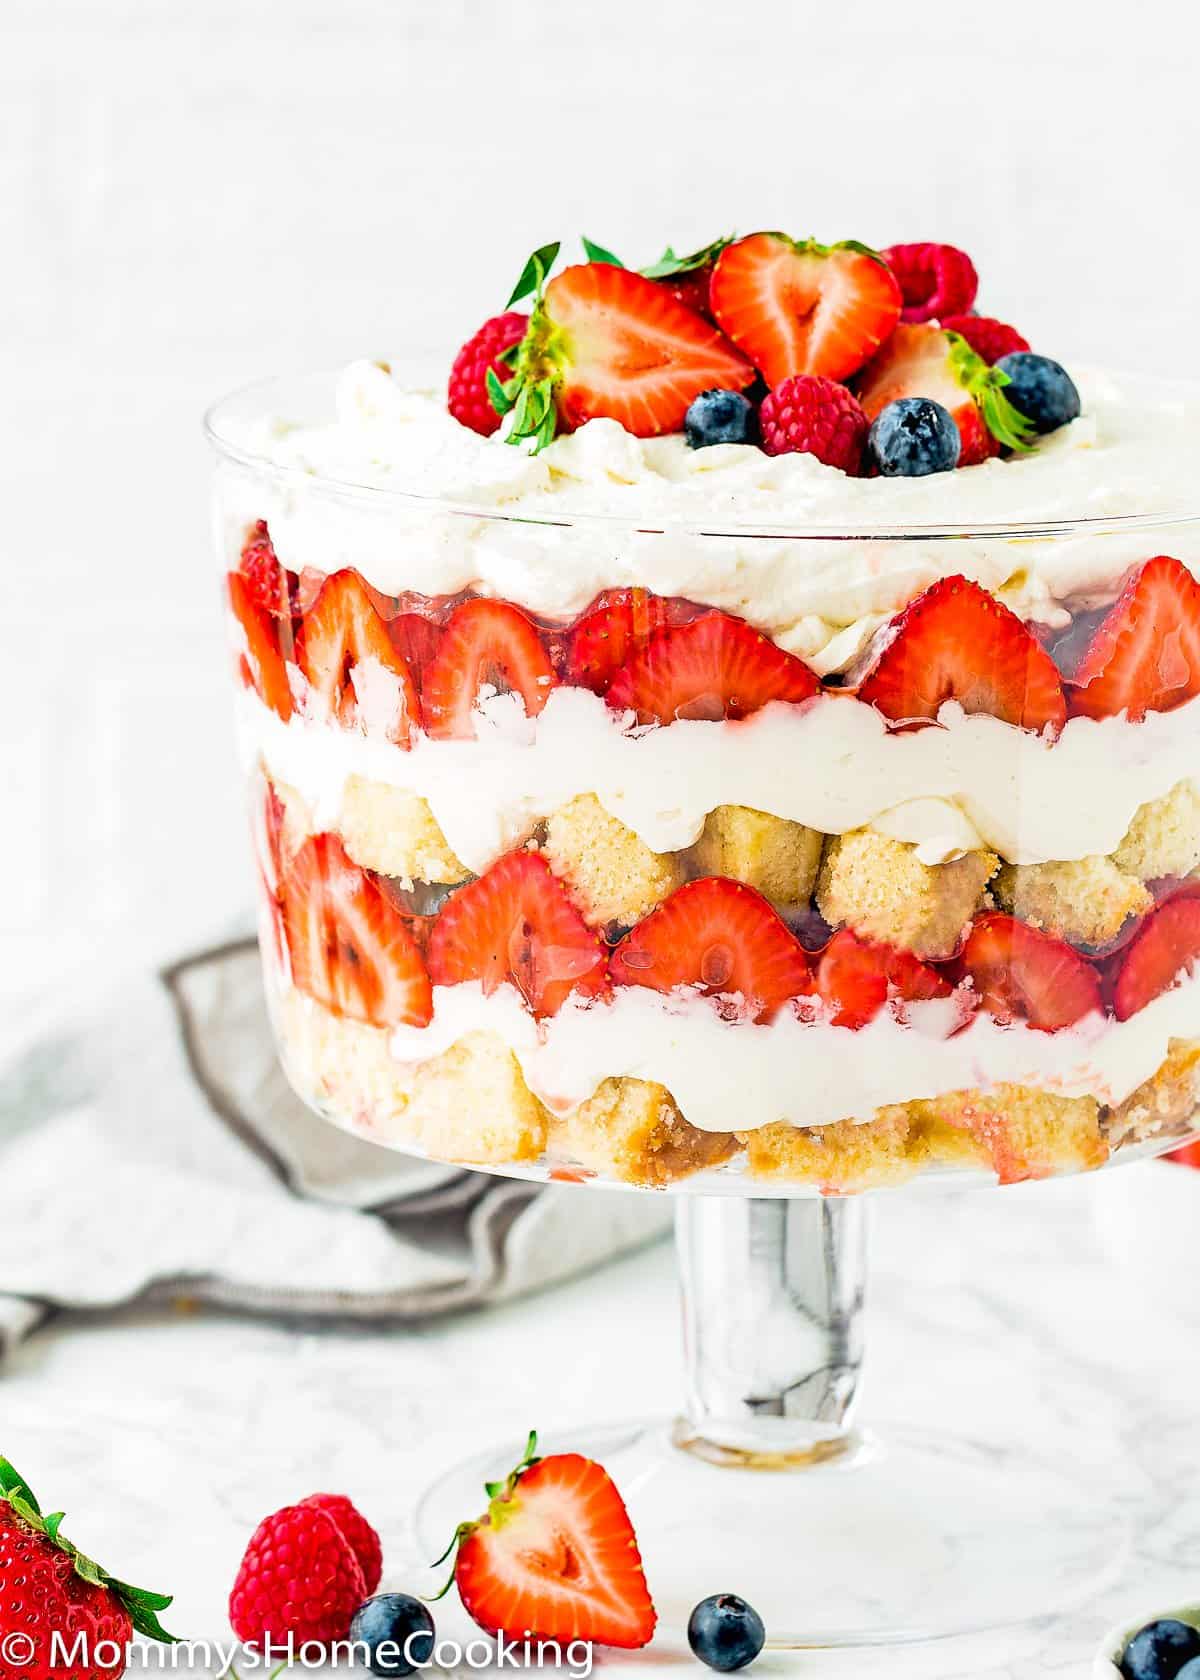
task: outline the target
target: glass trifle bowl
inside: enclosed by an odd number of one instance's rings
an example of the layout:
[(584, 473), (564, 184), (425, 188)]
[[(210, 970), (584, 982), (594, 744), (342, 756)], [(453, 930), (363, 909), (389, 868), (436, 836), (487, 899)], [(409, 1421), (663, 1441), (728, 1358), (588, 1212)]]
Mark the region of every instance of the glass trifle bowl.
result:
[[(607, 1465), (628, 1501), (664, 1626), (679, 1631), (696, 1600), (733, 1583), (758, 1606), (776, 1643), (835, 1644), (963, 1632), (1065, 1608), (1120, 1566), (1120, 1546), (1068, 1466), (937, 1434), (863, 1437), (852, 1425), (861, 1362), (866, 1190), (1005, 1183), (1089, 1170), (1172, 1146), (1195, 1127), (1200, 1058), (1200, 621), (1200, 520), (1169, 509), (1093, 512), (1075, 449), (972, 469), (981, 518), (931, 522), (929, 488), (886, 483), (797, 520), (763, 517), (778, 468), (728, 457), (697, 465), (593, 423), (539, 459), (493, 450), (493, 481), (460, 493), (436, 438), (423, 487), (310, 448), (331, 408), (406, 423), (387, 368), (363, 363), (351, 380), (297, 379), (237, 394), (209, 415), (241, 737), (254, 815), (264, 976), (281, 1059), (298, 1094), (336, 1125), (382, 1146), (513, 1175), (676, 1195), (689, 1389), (679, 1422), (617, 1424), (579, 1444)], [(440, 1548), (482, 1481), (520, 1456), (504, 1443), (432, 1489), (418, 1526)], [(1079, 492), (1081, 517), (988, 518), (1011, 494), (1021, 473), (1034, 509)], [(602, 479), (603, 511), (561, 490)], [(796, 1592), (795, 1538), (804, 1534), (805, 1584)]]

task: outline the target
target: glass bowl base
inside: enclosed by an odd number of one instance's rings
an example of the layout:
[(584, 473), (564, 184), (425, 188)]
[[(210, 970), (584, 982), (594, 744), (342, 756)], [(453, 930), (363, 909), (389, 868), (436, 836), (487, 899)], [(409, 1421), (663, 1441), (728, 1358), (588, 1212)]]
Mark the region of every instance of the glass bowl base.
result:
[[(716, 1592), (736, 1592), (755, 1606), (765, 1623), (769, 1648), (810, 1648), (892, 1644), (980, 1632), (1064, 1613), (1099, 1592), (1121, 1571), (1127, 1538), (1083, 1476), (1016, 1450), (905, 1429), (866, 1435), (843, 1454), (820, 1453), (795, 1468), (735, 1468), (674, 1444), (672, 1424), (651, 1420), (586, 1429), (540, 1440), (542, 1452), (578, 1451), (605, 1464), (627, 1503), (660, 1619), (653, 1651), (686, 1650), (686, 1622), (697, 1601)], [(484, 1481), (500, 1480), (520, 1458), (523, 1444), (514, 1440), (460, 1464), (429, 1488), (417, 1511), (417, 1538), (430, 1559), (440, 1553), (459, 1522), (482, 1508)]]

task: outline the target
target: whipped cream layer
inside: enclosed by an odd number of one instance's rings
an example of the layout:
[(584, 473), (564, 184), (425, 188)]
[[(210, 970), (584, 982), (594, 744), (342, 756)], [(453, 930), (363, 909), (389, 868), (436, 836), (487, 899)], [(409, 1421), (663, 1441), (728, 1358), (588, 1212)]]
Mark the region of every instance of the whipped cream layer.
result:
[[(535, 456), (462, 427), (446, 411), (442, 394), (407, 390), (378, 364), (360, 361), (324, 391), (326, 418), (306, 424), (287, 414), (217, 418), (218, 436), (263, 467), (227, 464), (221, 476), (222, 541), (235, 558), (250, 520), (266, 518), (284, 564), (326, 572), (351, 564), (386, 594), (450, 595), (466, 589), (502, 598), (554, 619), (576, 615), (604, 588), (637, 584), (739, 613), (823, 673), (845, 668), (878, 625), (939, 576), (961, 573), (990, 589), (1025, 618), (1062, 627), (1071, 605), (1107, 603), (1128, 566), (1166, 550), (1200, 572), (1200, 527), (973, 538), (880, 540), (889, 529), (1184, 515), (1196, 511), (1195, 460), (1200, 433), (1200, 395), (1184, 385), (1084, 377), (1081, 418), (1040, 441), (1030, 455), (915, 479), (852, 478), (804, 453), (770, 457), (744, 444), (690, 450), (681, 434), (639, 441), (612, 421), (594, 420)], [(479, 517), (440, 509), (431, 497), (476, 510)], [(760, 534), (707, 535), (740, 526), (755, 526)], [(402, 496), (370, 496), (371, 489), (402, 491)], [(808, 537), (769, 534), (814, 528)]]
[(1014, 864), (1072, 860), (1115, 850), (1139, 807), (1199, 772), (1200, 699), (1133, 725), (1124, 718), (1071, 719), (1055, 743), (947, 701), (938, 726), (892, 734), (879, 712), (849, 695), (826, 694), (798, 707), (774, 702), (744, 721), (679, 720), (665, 727), (638, 728), (589, 691), (565, 686), (552, 691), (540, 717), (530, 720), (514, 694), (481, 699), (474, 740), (438, 741), (419, 734), (408, 751), (379, 738), (294, 715), (286, 725), (248, 690), (240, 696), (240, 734), (248, 763), (261, 758), (270, 773), (302, 795), (319, 827), (336, 827), (346, 779), (353, 774), (424, 796), (450, 845), (468, 869), (479, 872), (577, 794), (590, 793), (656, 852), (677, 851), (696, 842), (708, 812), (723, 804), (742, 804), (834, 835), (867, 825), (919, 847), (923, 862), (938, 863), (984, 844)]

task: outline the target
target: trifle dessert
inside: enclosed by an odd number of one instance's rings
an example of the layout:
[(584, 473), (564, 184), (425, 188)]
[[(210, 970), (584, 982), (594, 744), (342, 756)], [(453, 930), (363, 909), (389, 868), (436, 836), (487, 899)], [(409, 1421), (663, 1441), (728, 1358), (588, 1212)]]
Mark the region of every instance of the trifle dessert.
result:
[(1063, 368), (999, 319), (976, 312), (976, 268), (951, 245), (819, 244), (765, 231), (635, 269), (593, 244), (572, 264), (552, 245), (531, 256), (507, 305), (464, 344), (442, 390), (413, 389), (385, 359), (239, 396), (215, 410), (219, 533), (255, 818), (267, 987), (288, 1076), (319, 1110), (357, 1134), (444, 1160), (658, 1187), (736, 1173), (759, 1185), (843, 1193), (964, 1167), (1010, 1181), (1102, 1165), (1116, 1149), (1176, 1139), (1193, 1127), (1200, 1050), (1200, 521), (1189, 521), (1200, 401), (1185, 389)]

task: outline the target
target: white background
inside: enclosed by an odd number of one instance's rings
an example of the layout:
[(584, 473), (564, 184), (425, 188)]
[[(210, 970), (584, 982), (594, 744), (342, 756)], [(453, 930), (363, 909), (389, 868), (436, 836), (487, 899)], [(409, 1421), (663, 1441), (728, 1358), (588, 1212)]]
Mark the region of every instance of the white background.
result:
[(490, 5), (475, 0), (6, 0), (0, 49), (0, 532), (0, 870), (8, 977), (51, 979), (98, 944), (138, 955), (207, 935), (246, 901), (248, 884), (207, 523), (202, 406), (229, 386), (276, 371), (337, 364), (357, 354), (447, 354), (498, 306), (532, 245), (585, 232), (634, 260), (764, 224), (831, 238), (950, 240), (972, 251), (983, 277), (981, 306), (1015, 322), (1043, 350), (1165, 372), (1196, 372), (1197, 174), (1200, 134), (1194, 9), (1160, 3), (991, 6), (712, 0)]

